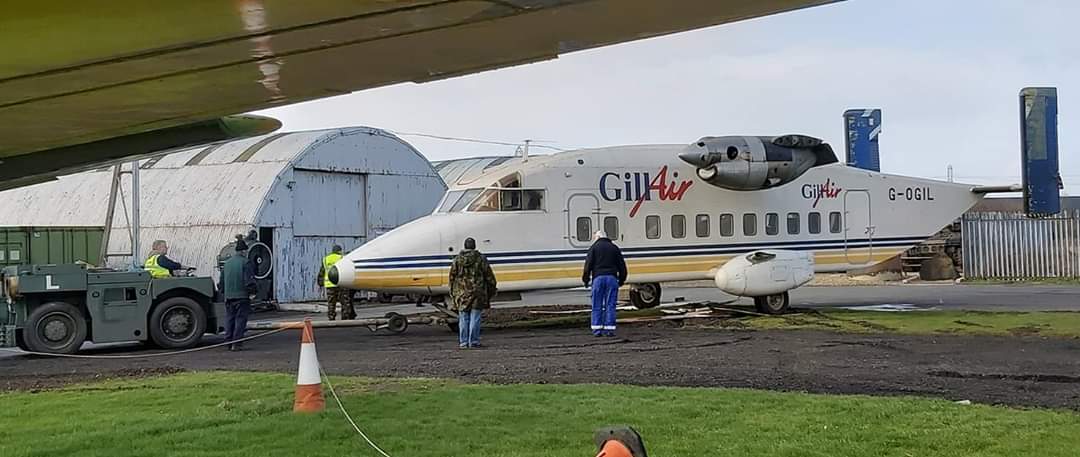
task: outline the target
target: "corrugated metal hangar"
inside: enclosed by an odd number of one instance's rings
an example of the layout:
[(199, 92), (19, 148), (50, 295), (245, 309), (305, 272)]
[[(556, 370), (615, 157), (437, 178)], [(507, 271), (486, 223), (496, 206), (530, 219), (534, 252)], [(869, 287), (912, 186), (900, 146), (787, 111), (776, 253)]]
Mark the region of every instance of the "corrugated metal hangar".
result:
[[(321, 260), (335, 243), (349, 250), (408, 221), (430, 213), (447, 188), (429, 162), (409, 144), (386, 131), (362, 127), (276, 134), (178, 151), (140, 163), (140, 245), (145, 252), (156, 238), (168, 241), (170, 258), (198, 268), (198, 274), (215, 276), (218, 253), (238, 235), (254, 230), (271, 252), (272, 270), (267, 270), (272, 299), (282, 302), (312, 301), (321, 297), (315, 281)], [(59, 180), (0, 193), (0, 226), (105, 226), (113, 173), (109, 168), (64, 177)], [(118, 200), (108, 244), (110, 253), (130, 253), (129, 216)], [(131, 258), (110, 256), (109, 265), (129, 264)], [(120, 189), (130, 189), (130, 175), (125, 175)], [(141, 259), (146, 253), (135, 253)]]

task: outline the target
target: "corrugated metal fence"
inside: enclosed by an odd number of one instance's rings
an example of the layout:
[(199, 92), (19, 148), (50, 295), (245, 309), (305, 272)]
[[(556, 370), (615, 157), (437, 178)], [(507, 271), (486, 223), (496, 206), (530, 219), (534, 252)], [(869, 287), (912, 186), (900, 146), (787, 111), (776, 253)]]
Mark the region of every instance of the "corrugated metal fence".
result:
[(981, 279), (1080, 278), (1080, 212), (1075, 211), (1044, 218), (1030, 218), (1022, 213), (970, 213), (963, 216), (962, 245), (964, 274), (967, 278)]

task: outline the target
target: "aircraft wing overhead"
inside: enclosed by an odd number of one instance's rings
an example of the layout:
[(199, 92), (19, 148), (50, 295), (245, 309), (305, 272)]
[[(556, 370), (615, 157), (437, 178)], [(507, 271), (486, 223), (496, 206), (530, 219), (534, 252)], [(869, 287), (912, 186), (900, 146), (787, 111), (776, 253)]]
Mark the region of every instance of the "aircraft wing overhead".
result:
[[(49, 2), (10, 2), (0, 17), (0, 40), (4, 56), (0, 61), (0, 188), (11, 187), (121, 159), (185, 145), (259, 133), (277, 128), (272, 121), (244, 119), (249, 129), (224, 128), (237, 122), (224, 116), (405, 81), (421, 82), (547, 59), (567, 52), (773, 14), (837, 0), (330, 0), (315, 1), (275, 0), (113, 0), (106, 2), (57, 0)], [(165, 139), (146, 132), (167, 131)]]

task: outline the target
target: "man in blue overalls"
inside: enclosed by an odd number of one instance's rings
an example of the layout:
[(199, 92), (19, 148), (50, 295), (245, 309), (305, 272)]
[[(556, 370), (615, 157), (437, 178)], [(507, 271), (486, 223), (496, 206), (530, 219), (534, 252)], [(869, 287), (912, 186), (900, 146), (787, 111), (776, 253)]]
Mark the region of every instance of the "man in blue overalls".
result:
[(601, 229), (594, 234), (594, 243), (590, 248), (585, 262), (582, 280), (586, 286), (592, 285), (592, 305), (591, 328), (594, 336), (615, 336), (616, 322), (616, 307), (619, 287), (625, 283), (627, 276), (627, 268), (620, 248), (613, 243)]

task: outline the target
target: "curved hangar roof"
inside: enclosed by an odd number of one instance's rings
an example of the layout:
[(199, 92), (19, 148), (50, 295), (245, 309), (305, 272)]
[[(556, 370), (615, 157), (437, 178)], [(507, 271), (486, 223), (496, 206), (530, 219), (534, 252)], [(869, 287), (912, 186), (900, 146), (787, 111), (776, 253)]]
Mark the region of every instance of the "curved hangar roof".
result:
[[(147, 227), (210, 225), (251, 225), (282, 172), (291, 166), (300, 169), (319, 171), (425, 177), (437, 176), (422, 155), (403, 140), (382, 130), (360, 127), (276, 134), (182, 150), (142, 162), (140, 169), (141, 225)], [(56, 181), (0, 192), (0, 226), (103, 226), (106, 218), (112, 167), (62, 177)], [(343, 152), (332, 155), (312, 154), (321, 145), (342, 139), (349, 141)], [(122, 203), (118, 202), (113, 226), (126, 227)], [(125, 176), (123, 190), (129, 192), (131, 181)]]

